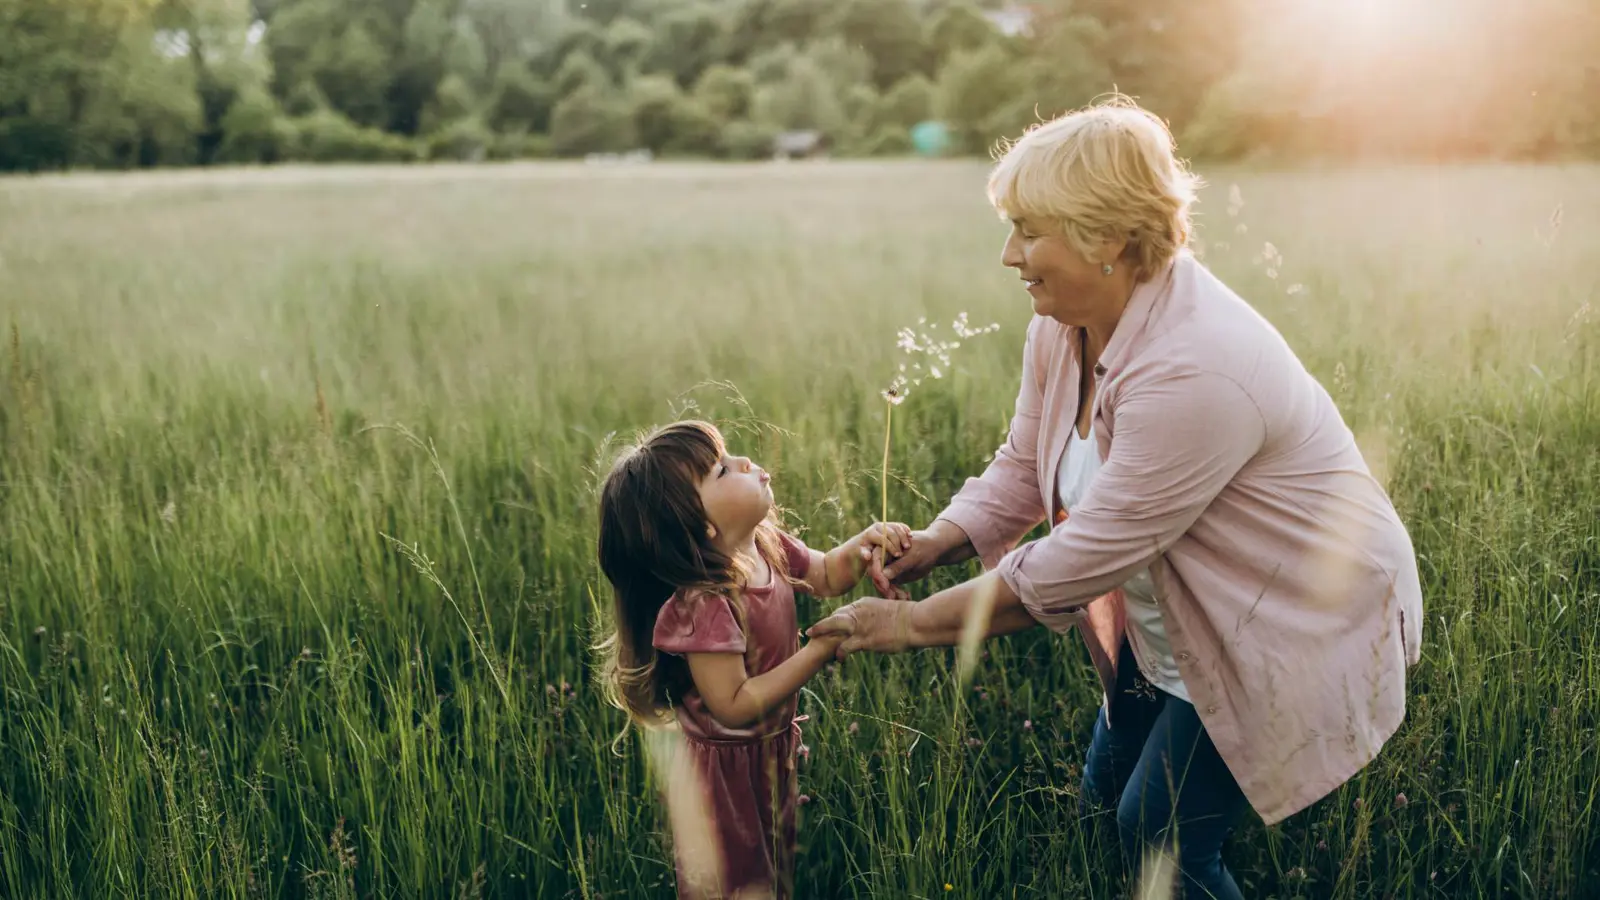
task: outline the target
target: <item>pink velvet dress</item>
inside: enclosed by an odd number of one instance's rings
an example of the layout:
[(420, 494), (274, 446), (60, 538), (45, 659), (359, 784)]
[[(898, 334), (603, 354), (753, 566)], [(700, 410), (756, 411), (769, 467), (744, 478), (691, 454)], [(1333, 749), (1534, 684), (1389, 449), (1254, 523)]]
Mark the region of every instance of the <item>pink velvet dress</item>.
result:
[[(730, 729), (717, 722), (696, 690), (689, 690), (675, 708), (677, 721), (705, 794), (705, 806), (714, 818), (714, 833), (719, 845), (720, 885), (694, 884), (680, 851), (677, 861), (679, 897), (752, 896), (786, 898), (792, 896), (797, 791), (796, 762), (800, 731), (795, 719), (797, 700), (792, 697), (749, 728)], [(678, 655), (697, 652), (732, 652), (744, 654), (746, 670), (751, 677), (770, 671), (799, 650), (794, 589), (776, 571), (767, 587), (745, 589), (743, 596), (748, 642), (728, 597), (707, 591), (680, 591), (661, 608), (654, 630), (653, 643), (657, 650)], [(809, 562), (809, 551), (792, 536), (781, 534), (790, 576), (803, 579)]]

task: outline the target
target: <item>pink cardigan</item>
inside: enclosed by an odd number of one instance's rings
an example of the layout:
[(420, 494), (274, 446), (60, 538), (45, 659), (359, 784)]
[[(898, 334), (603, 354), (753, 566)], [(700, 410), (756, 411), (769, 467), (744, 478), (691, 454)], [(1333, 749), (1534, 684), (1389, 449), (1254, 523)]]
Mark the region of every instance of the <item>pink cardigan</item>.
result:
[(1037, 620), (1058, 632), (1075, 626), (1084, 637), (1106, 690), (1110, 691), (1126, 620), (1119, 586), (1142, 567), (1150, 566), (1174, 654), (1188, 691), (1215, 745), (1258, 814), (1270, 825), (1325, 797), (1371, 761), (1404, 718), (1406, 669), (1418, 660), (1423, 608), (1412, 542), (1382, 486), (1373, 478), (1334, 403), (1272, 326), (1187, 253), (1137, 289), (1103, 354), (1094, 425), (1103, 466), (1078, 506), (1048, 536), (1012, 550), (1030, 529), (1054, 515), (1056, 472), (1078, 413), (1077, 329), (1037, 316), (1028, 327), (1021, 386), (1006, 442), (981, 477), (969, 479), (941, 516), (963, 529), (989, 569), (995, 567)]

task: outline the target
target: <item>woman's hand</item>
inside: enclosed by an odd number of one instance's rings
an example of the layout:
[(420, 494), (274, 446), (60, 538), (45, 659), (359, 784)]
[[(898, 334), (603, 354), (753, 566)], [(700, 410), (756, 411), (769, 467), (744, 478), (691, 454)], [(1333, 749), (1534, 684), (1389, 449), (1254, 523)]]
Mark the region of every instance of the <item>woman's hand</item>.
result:
[(923, 580), (935, 567), (958, 563), (977, 555), (963, 530), (948, 520), (937, 519), (925, 529), (911, 532), (908, 546), (897, 558), (886, 565), (882, 570), (883, 581), (878, 581), (878, 573), (874, 573), (874, 581), (881, 595), (888, 596), (891, 586), (908, 584)]
[(884, 598), (867, 597), (859, 599), (842, 607), (807, 630), (807, 636), (814, 640), (843, 638), (836, 651), (839, 660), (860, 649), (889, 654), (901, 652), (910, 647), (912, 603)]

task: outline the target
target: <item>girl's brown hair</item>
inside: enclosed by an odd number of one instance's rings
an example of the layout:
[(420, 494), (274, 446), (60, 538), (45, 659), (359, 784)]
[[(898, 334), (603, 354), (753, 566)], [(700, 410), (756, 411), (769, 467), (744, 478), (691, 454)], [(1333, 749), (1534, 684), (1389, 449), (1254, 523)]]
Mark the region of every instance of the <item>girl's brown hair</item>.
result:
[[(656, 652), (652, 639), (657, 616), (664, 605), (681, 589), (702, 589), (729, 594), (744, 627), (739, 592), (749, 581), (753, 561), (722, 553), (710, 539), (710, 523), (699, 497), (699, 484), (726, 453), (721, 433), (710, 423), (692, 420), (663, 426), (621, 454), (601, 487), (598, 553), (600, 566), (613, 590), (612, 626), (597, 645), (599, 681), (608, 700), (642, 725), (660, 725), (669, 720), (672, 704), (693, 686), (687, 664), (680, 656)], [(756, 546), (776, 577), (788, 578), (788, 567), (772, 514), (756, 530)]]

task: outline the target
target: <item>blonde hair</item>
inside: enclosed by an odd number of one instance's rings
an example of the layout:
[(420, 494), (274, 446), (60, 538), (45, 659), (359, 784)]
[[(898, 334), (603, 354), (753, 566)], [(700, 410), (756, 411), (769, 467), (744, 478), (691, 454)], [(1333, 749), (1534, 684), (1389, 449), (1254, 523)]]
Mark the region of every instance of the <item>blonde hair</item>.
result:
[(1133, 264), (1136, 281), (1146, 281), (1164, 269), (1190, 240), (1190, 210), (1201, 182), (1175, 154), (1174, 139), (1164, 122), (1126, 97), (1118, 94), (1027, 129), (1020, 138), (999, 145), (1000, 156), (988, 179), (988, 198), (1003, 217), (1028, 221), (1055, 228), (1087, 259), (1102, 240), (1124, 238), (1129, 242), (1122, 257)]

